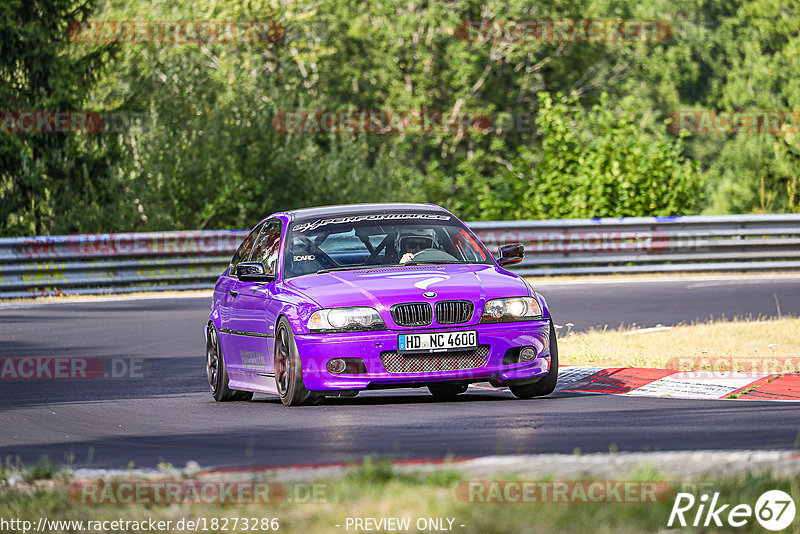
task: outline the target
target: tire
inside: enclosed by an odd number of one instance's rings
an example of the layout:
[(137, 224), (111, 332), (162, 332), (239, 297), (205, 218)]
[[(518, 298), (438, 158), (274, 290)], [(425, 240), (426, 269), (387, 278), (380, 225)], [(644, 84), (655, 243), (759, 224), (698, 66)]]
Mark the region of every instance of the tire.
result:
[(219, 340), (217, 329), (213, 323), (209, 323), (207, 341), (207, 348), (206, 367), (209, 386), (213, 397), (217, 402), (240, 401), (251, 400), (254, 392), (235, 390), (229, 388), (229, 380), (226, 367)]
[(551, 317), (549, 337), (550, 363), (550, 370), (545, 376), (535, 383), (517, 386), (510, 386), (511, 393), (518, 398), (525, 399), (544, 396), (551, 394), (554, 390), (556, 386), (558, 375), (558, 350), (555, 329)]
[(468, 385), (466, 384), (447, 382), (442, 382), (428, 385), (428, 389), (436, 401), (448, 401), (455, 400), (459, 394), (466, 392)]
[(276, 386), (282, 403), (286, 406), (298, 406), (319, 403), (321, 397), (307, 390), (303, 382), (301, 362), (291, 327), (286, 317), (281, 317), (276, 328), (274, 362)]

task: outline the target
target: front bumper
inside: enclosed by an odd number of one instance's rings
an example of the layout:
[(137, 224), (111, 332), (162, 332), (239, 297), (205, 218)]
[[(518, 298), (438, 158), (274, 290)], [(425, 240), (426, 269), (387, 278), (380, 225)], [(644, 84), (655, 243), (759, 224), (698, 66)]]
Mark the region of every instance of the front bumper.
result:
[[(522, 383), (546, 375), (550, 367), (549, 340), (549, 318), (537, 321), (446, 327), (430, 329), (296, 335), (295, 339), (301, 359), (304, 384), (311, 391), (340, 391), (387, 388), (407, 386), (418, 386), (441, 381), (457, 381), (464, 382), (491, 381), (495, 383)], [(478, 345), (488, 347), (488, 356), (483, 364), (475, 368), (413, 372), (388, 372), (381, 358), (381, 353), (398, 351), (398, 335), (404, 333), (423, 332), (455, 332), (467, 330), (477, 330)], [(365, 364), (366, 374), (332, 374), (327, 369), (328, 361), (335, 358), (360, 358)], [(536, 347), (537, 357), (530, 362), (506, 364), (502, 362), (509, 350), (526, 346)], [(447, 358), (448, 351), (424, 355), (431, 358)]]

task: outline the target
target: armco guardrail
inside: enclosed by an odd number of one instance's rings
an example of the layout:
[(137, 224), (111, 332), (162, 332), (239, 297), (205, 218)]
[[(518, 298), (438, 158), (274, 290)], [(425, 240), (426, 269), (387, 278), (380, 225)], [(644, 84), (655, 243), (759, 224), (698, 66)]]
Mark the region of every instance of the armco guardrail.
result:
[(54, 295), (81, 294), (96, 294), (158, 290), (209, 289), (224, 269), (239, 243), (248, 231), (204, 231), (108, 234), (8, 238), (0, 239), (0, 298), (15, 298)]
[[(748, 215), (744, 216), (705, 216), (476, 222), (468, 224), (490, 248), (509, 243), (522, 242), (526, 249), (525, 261), (513, 268), (522, 275), (632, 273), (682, 271), (744, 271), (800, 269), (800, 215)], [(159, 290), (208, 289), (221, 273), (246, 231), (231, 230), (4, 238), (0, 239), (0, 299), (49, 295), (90, 294)]]
[(771, 215), (652, 217), (490, 222), (476, 222), (469, 225), (488, 247), (517, 242), (525, 244), (526, 258), (515, 270), (522, 275), (551, 274), (570, 274), (645, 273), (689, 271), (740, 271), (800, 269), (800, 214)]

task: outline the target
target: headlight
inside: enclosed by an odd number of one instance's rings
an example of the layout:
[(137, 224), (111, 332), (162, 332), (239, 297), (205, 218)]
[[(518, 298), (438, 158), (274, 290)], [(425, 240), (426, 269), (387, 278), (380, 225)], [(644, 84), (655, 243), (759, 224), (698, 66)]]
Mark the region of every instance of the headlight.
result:
[(319, 310), (313, 313), (308, 322), (308, 328), (312, 333), (374, 330), (385, 329), (385, 326), (378, 313), (374, 308), (368, 307), (352, 307), (350, 308), (335, 308)]
[(505, 322), (533, 320), (542, 317), (542, 311), (537, 299), (530, 297), (517, 297), (511, 298), (495, 299), (488, 301), (484, 307), (481, 322), (485, 323), (490, 322)]

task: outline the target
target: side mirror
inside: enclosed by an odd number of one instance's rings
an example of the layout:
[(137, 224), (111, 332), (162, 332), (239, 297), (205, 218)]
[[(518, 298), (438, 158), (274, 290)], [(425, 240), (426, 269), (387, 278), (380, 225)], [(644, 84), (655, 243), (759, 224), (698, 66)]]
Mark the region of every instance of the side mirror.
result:
[(242, 262), (236, 265), (235, 271), (234, 275), (238, 277), (240, 281), (253, 282), (267, 282), (274, 281), (276, 278), (274, 274), (266, 272), (264, 265), (260, 262)]
[(524, 246), (518, 243), (516, 244), (511, 244), (500, 246), (498, 249), (498, 255), (497, 261), (499, 265), (504, 265), (517, 263), (523, 260), (524, 256)]

